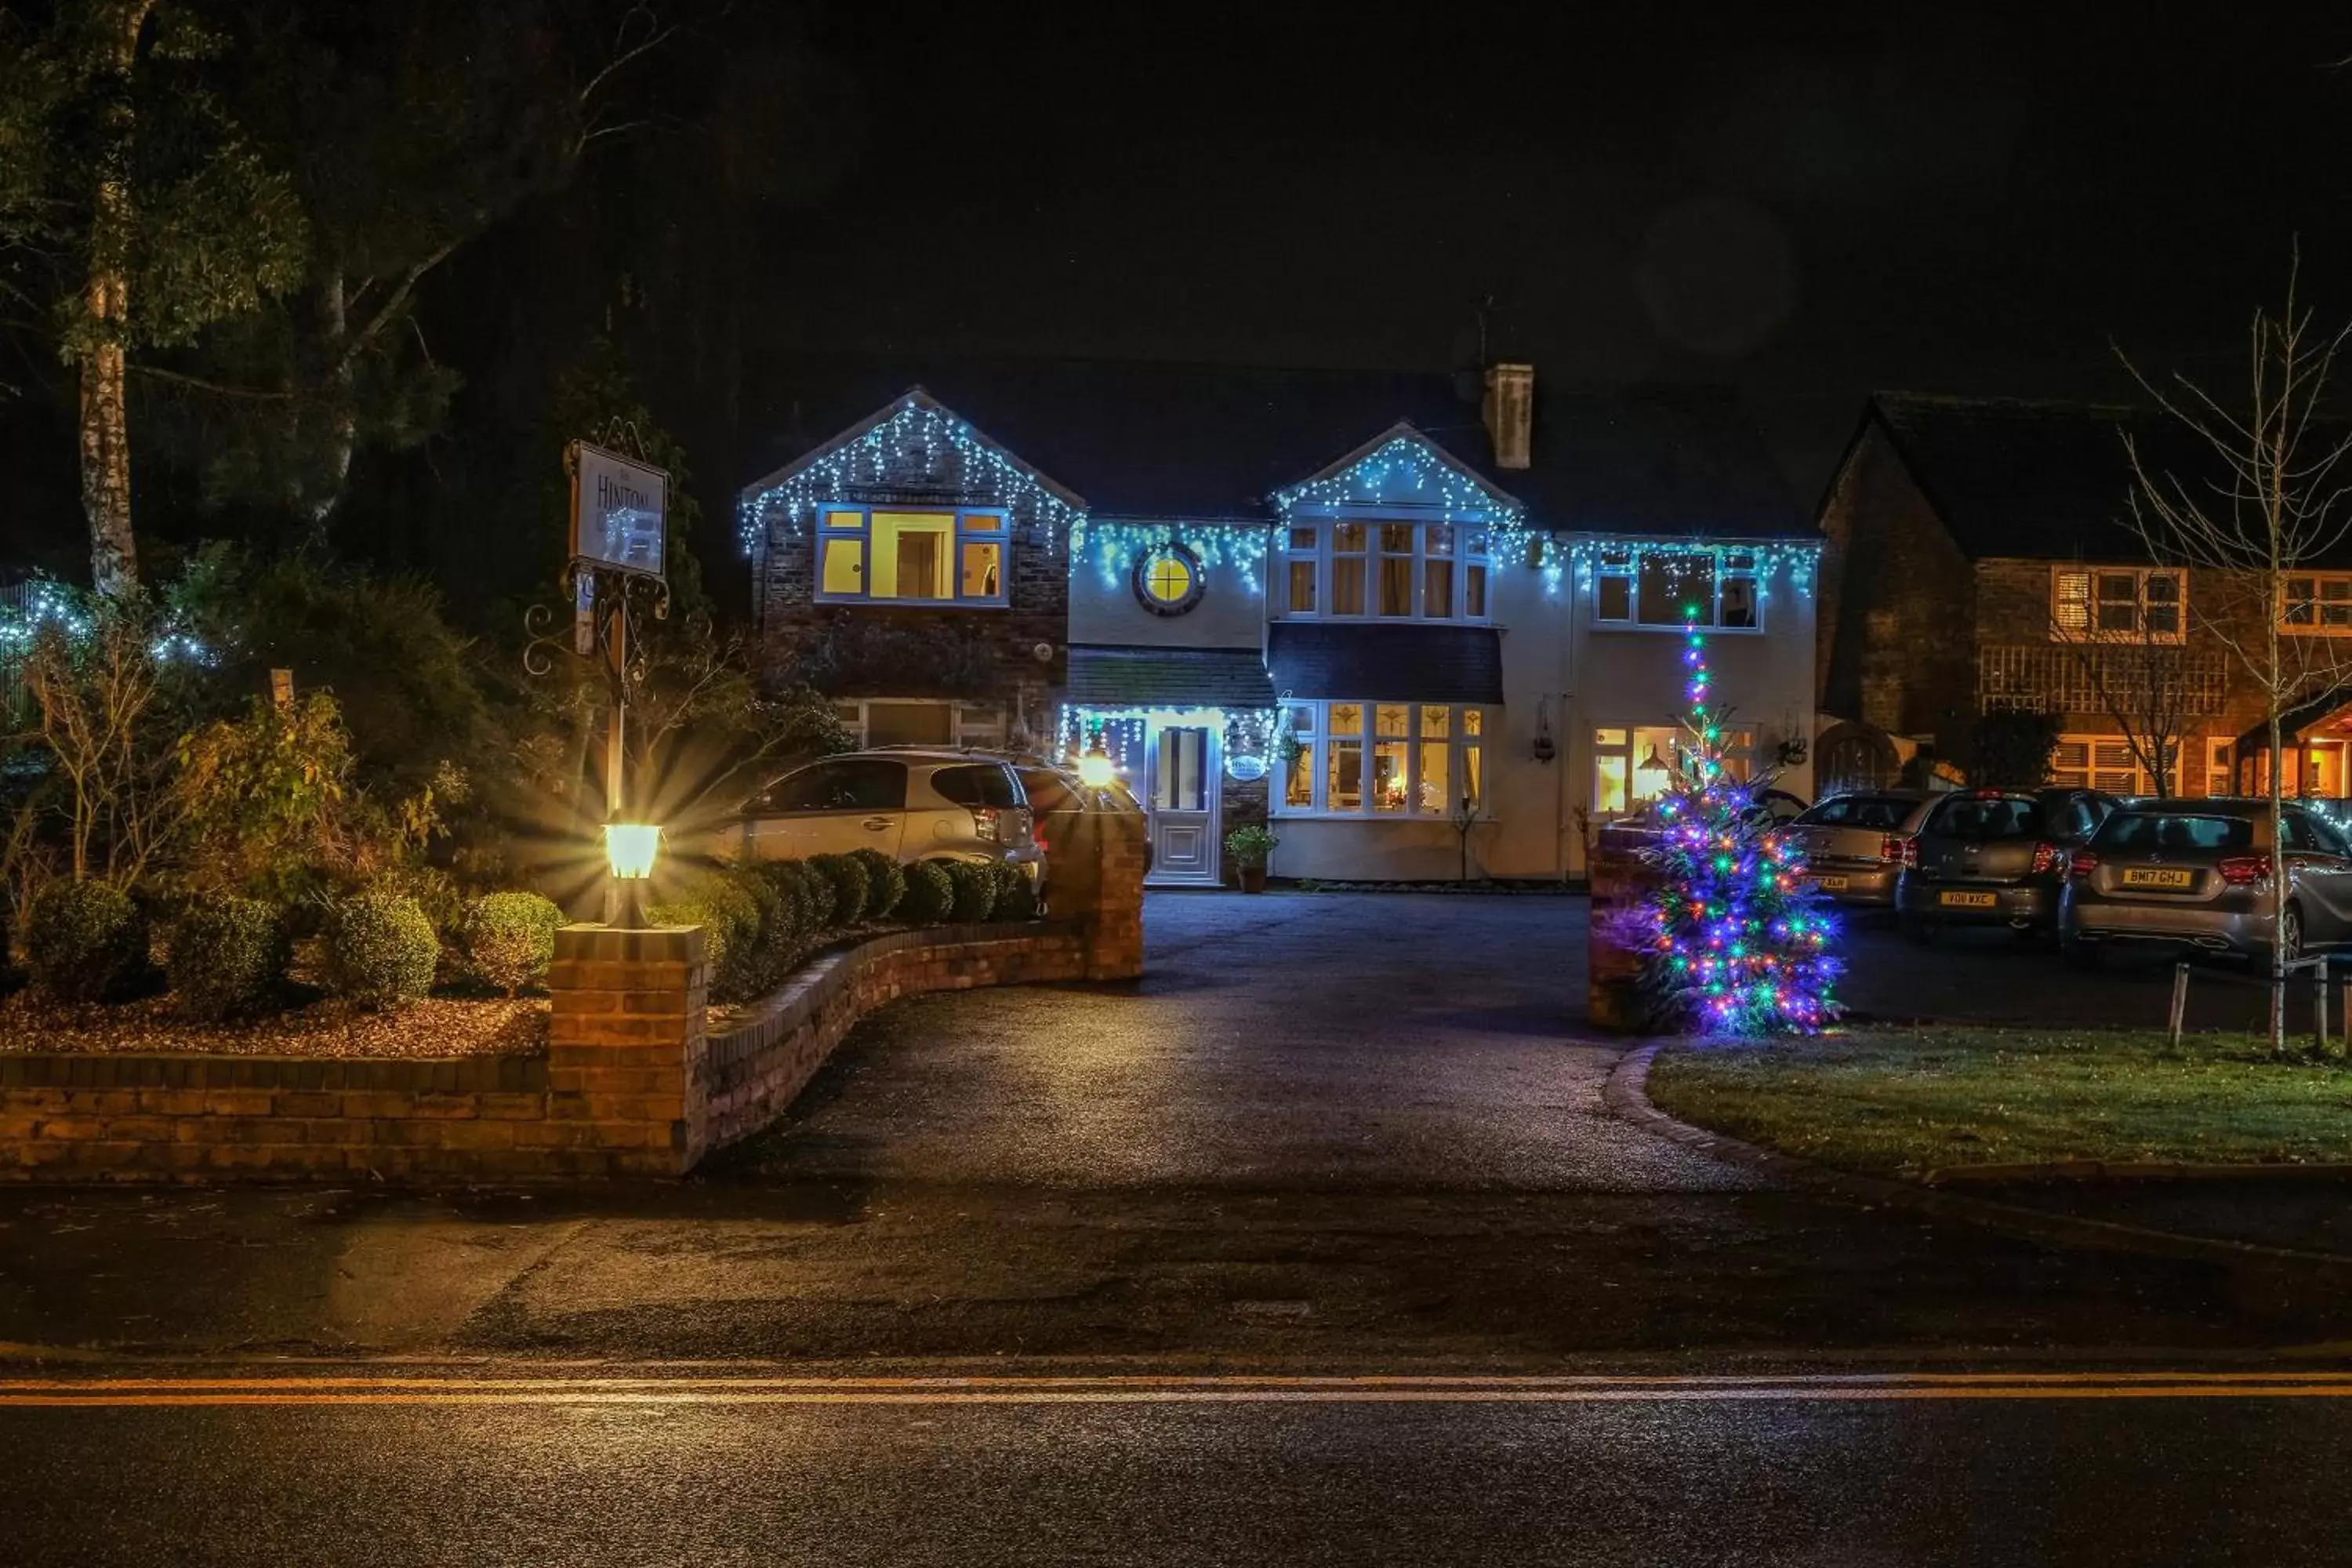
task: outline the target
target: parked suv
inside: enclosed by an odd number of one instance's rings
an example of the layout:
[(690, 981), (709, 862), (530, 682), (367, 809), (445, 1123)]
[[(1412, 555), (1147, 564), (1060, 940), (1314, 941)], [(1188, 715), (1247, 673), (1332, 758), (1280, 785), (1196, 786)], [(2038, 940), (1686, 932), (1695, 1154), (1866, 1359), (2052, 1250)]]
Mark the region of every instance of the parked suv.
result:
[(1809, 877), (1841, 904), (1882, 908), (1891, 906), (1903, 861), (1903, 846), (1937, 797), (1921, 792), (1888, 790), (1840, 794), (1825, 799), (1795, 817), (1787, 829), (1788, 837), (1804, 849)]
[(742, 853), (754, 858), (793, 858), (872, 847), (905, 863), (931, 859), (1010, 862), (1034, 872), (1039, 854), (1034, 838), (1032, 812), (1018, 771), (1001, 758), (962, 752), (893, 749), (831, 756), (781, 776), (745, 806), (738, 840)]
[(1897, 882), (1895, 906), (1903, 931), (1914, 941), (1927, 942), (1944, 924), (2006, 925), (2024, 938), (2054, 929), (2068, 858), (2120, 804), (2116, 798), (2091, 790), (2009, 791), (1990, 788), (1946, 796), (1935, 805), (1901, 850), (1904, 865)]
[(2293, 960), (2310, 949), (2336, 947), (2352, 938), (2352, 850), (2334, 824), (2297, 802), (2284, 805), (2282, 846), (2273, 844), (2269, 803), (2256, 798), (2134, 803), (2115, 813), (2072, 858), (2061, 911), (2061, 944), (2068, 958), (2088, 966), (2110, 944), (2133, 942), (2185, 945), (2212, 952), (2264, 957), (2272, 944), (2281, 847), (2285, 869), (2285, 956)]

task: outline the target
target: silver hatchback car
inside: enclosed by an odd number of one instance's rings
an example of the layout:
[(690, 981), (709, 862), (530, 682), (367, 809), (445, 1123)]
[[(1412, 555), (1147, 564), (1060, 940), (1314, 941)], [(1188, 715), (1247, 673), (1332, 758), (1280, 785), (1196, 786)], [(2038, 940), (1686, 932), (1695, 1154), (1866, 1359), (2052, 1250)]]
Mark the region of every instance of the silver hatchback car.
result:
[(885, 749), (824, 758), (779, 778), (745, 807), (731, 848), (751, 858), (793, 858), (871, 847), (904, 864), (929, 859), (1006, 862), (1024, 868), (1034, 880), (1039, 858), (1030, 803), (1017, 768), (1003, 758), (968, 752)]
[(1795, 817), (1785, 832), (1805, 853), (1808, 877), (1838, 902), (1851, 906), (1892, 907), (1908, 845), (1937, 797), (1924, 792), (1887, 790), (1839, 794), (1824, 799)]
[[(2273, 845), (2269, 803), (2257, 798), (2137, 802), (2114, 813), (2071, 858), (2059, 921), (2062, 949), (2075, 963), (2092, 965), (2108, 945), (2133, 942), (2187, 946), (2216, 952), (2265, 957), (2272, 944), (2276, 900), (2284, 892), (2284, 956), (2338, 947), (2352, 938), (2352, 849), (2334, 825), (2297, 802), (2285, 803), (2282, 818), (2283, 845)], [(2284, 889), (2277, 872), (2284, 860)]]

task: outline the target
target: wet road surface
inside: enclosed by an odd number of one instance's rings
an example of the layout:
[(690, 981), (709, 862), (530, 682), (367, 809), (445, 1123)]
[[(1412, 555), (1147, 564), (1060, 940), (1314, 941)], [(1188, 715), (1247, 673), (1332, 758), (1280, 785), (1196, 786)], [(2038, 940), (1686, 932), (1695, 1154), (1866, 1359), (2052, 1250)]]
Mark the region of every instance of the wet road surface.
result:
[(1107, 1391), (1089, 1403), (989, 1387), (889, 1387), (860, 1402), (764, 1403), (744, 1389), (640, 1390), (626, 1402), (473, 1388), (394, 1405), (0, 1406), (7, 1561), (29, 1564), (726, 1563), (1776, 1563), (1905, 1564), (2334, 1563), (2352, 1517), (2337, 1477), (2352, 1428), (2351, 1389), (2166, 1384), (1962, 1387), (1918, 1383), (1417, 1391), (1318, 1388)]

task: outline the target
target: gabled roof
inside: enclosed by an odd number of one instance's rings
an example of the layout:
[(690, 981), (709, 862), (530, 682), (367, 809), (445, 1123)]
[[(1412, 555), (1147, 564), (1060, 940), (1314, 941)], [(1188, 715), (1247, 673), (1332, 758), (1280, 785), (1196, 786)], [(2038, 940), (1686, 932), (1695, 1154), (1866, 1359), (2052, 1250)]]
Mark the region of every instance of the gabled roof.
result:
[(929, 395), (923, 387), (918, 384), (824, 441), (815, 445), (745, 488), (745, 494), (763, 492), (784, 483), (795, 474), (910, 411), (933, 415), (961, 428), (992, 450), (996, 457), (1076, 510), (1085, 510), (1085, 500), (1023, 460), (1021, 457)]
[[(1401, 442), (1432, 456), (1437, 464), (1465, 480), (1472, 489), (1462, 493), (1482, 497), (1481, 505), (1491, 504), (1499, 510), (1515, 513), (1522, 510), (1525, 502), (1405, 420), (1402, 420), (1323, 467), (1286, 485), (1272, 498), (1279, 503), (1285, 495), (1296, 498), (1318, 487), (1335, 487), (1335, 481)], [(1349, 496), (1341, 491), (1331, 496), (1334, 500), (1395, 499), (1362, 494)]]
[(1550, 385), (1538, 374), (1531, 468), (1506, 471), (1493, 466), (1473, 377), (1393, 371), (1316, 370), (1114, 361), (808, 356), (766, 361), (753, 367), (742, 417), (770, 467), (806, 455), (918, 385), (1104, 518), (1271, 521), (1271, 497), (1403, 421), (1467, 471), (1525, 502), (1532, 528), (1677, 537), (1809, 537), (1816, 531), (1794, 503), (1735, 393), (1720, 388), (1643, 387), (1600, 393)]

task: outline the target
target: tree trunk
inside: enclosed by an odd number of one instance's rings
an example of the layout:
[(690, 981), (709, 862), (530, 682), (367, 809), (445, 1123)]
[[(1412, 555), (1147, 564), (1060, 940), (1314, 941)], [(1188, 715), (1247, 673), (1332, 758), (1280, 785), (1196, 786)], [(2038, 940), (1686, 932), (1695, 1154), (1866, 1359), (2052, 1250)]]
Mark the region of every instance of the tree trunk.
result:
[[(319, 312), (322, 337), (331, 349), (320, 390), (329, 422), (322, 488), (314, 493), (301, 494), (304, 479), (296, 478), (298, 510), (305, 520), (307, 541), (313, 548), (325, 549), (328, 525), (346, 489), (356, 443), (356, 420), (352, 405), (355, 347), (351, 343), (345, 277), (340, 266), (330, 268), (320, 291)], [(296, 398), (297, 420), (301, 399)]]
[(85, 342), (79, 352), (79, 439), (82, 500), (90, 535), (93, 586), (101, 596), (117, 596), (137, 586), (137, 561), (131, 505), (126, 357), (129, 331), (128, 261), (136, 216), (129, 180), (136, 126), (130, 79), (142, 29), (154, 0), (128, 0), (118, 7), (109, 61), (111, 96), (103, 118), (89, 242), (89, 270), (84, 291)]
[(2285, 955), (2284, 946), (2290, 881), (2288, 859), (2283, 836), (2284, 765), (2282, 709), (2287, 698), (2283, 689), (2278, 607), (2284, 602), (2283, 575), (2275, 565), (2275, 542), (2271, 589), (2265, 601), (2268, 668), (2271, 673), (2266, 706), (2269, 746), (2269, 810), (2273, 891), (2271, 954), (2271, 984), (2268, 1012), (2269, 1044), (2273, 1052), (2284, 1051), (2284, 1036)]

